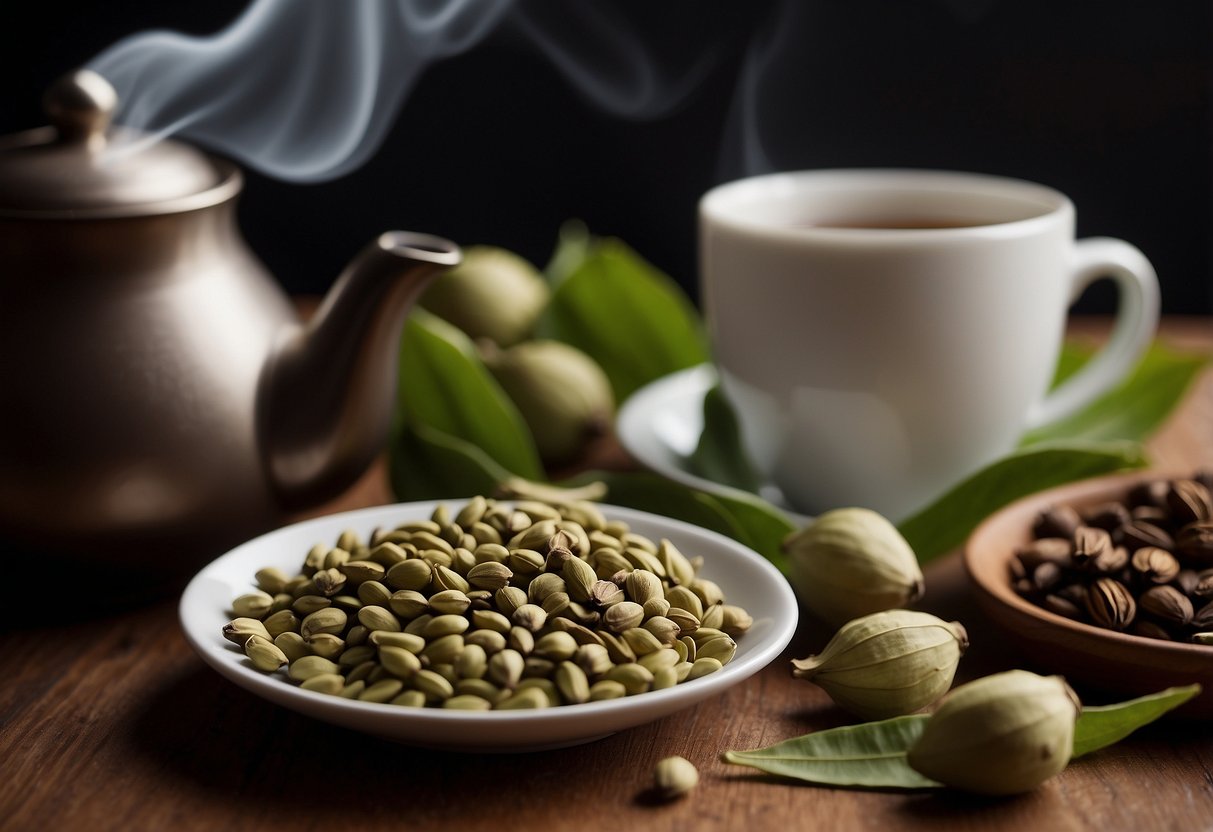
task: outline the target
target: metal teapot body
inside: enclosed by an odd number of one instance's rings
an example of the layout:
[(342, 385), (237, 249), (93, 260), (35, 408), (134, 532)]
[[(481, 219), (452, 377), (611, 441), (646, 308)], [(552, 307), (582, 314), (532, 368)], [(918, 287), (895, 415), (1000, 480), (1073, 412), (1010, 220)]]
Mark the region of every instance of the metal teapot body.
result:
[[(34, 144), (19, 145), (33, 161), (0, 169), (0, 277), (4, 323), (0, 331), (0, 538), (29, 548), (79, 554), (83, 559), (107, 558), (117, 565), (163, 564), (174, 559), (196, 562), (277, 523), (285, 513), (337, 494), (365, 469), (386, 439), (394, 395), (399, 330), (410, 304), (433, 276), (459, 261), (459, 248), (438, 237), (389, 231), (370, 244), (341, 276), (315, 318), (303, 325), (283, 291), (247, 248), (235, 224), (235, 201), (241, 187), (241, 173), (231, 164), (197, 154), (190, 158), (185, 187), (164, 197), (112, 192), (145, 187), (112, 167), (78, 175), (81, 194), (72, 193), (72, 176), (42, 187), (21, 180), (45, 163)], [(87, 77), (70, 80), (60, 107), (78, 115), (58, 124), (57, 141), (99, 167), (97, 129), (71, 133), (105, 93), (89, 94)], [(165, 173), (136, 160), (135, 179)], [(174, 159), (165, 169), (176, 176), (182, 168)], [(64, 151), (50, 143), (45, 155)]]

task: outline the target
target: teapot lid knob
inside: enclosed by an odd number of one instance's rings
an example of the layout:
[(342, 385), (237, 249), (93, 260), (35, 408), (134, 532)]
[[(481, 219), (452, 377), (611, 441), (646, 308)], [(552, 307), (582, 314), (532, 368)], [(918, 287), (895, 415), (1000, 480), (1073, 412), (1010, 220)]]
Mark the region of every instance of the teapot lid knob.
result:
[(105, 135), (118, 102), (117, 91), (103, 76), (89, 69), (79, 69), (64, 75), (48, 89), (44, 98), (44, 110), (64, 141), (83, 141), (91, 146), (104, 144)]

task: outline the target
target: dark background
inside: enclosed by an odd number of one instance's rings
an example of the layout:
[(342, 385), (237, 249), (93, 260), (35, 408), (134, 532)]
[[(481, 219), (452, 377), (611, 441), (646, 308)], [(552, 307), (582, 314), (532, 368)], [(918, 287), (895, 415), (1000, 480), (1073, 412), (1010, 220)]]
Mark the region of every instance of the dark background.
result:
[[(403, 109), (390, 136), (371, 163), (341, 180), (315, 185), (281, 183), (250, 173), (241, 208), (242, 226), (251, 245), (292, 292), (322, 292), (353, 253), (381, 230), (396, 227), (442, 234), (463, 243), (489, 242), (513, 248), (542, 266), (562, 221), (581, 217), (595, 233), (618, 235), (695, 294), (695, 202), (704, 189), (746, 172), (727, 151), (729, 114), (747, 46), (754, 37), (785, 40), (758, 102), (766, 123), (779, 129), (771, 150), (778, 167), (896, 166), (953, 168), (1016, 176), (1046, 183), (1069, 193), (1078, 208), (1079, 234), (1119, 236), (1138, 245), (1154, 262), (1163, 285), (1164, 313), (1213, 313), (1211, 122), (1213, 67), (1213, 4), (1183, 0), (1076, 2), (1072, 0), (822, 0), (703, 2), (664, 0), (660, 3), (618, 2), (621, 13), (677, 62), (694, 53), (713, 57), (713, 69), (680, 107), (655, 119), (635, 120), (610, 116), (587, 100), (506, 26), (474, 50), (430, 68)], [(16, 7), (9, 3), (0, 33), (1, 132), (43, 124), (39, 96), (52, 80), (126, 35), (154, 27), (207, 34), (223, 27), (246, 7), (244, 0), (181, 4), (139, 0), (75, 1)], [(1079, 305), (1085, 312), (1111, 309), (1110, 291), (1095, 289)]]

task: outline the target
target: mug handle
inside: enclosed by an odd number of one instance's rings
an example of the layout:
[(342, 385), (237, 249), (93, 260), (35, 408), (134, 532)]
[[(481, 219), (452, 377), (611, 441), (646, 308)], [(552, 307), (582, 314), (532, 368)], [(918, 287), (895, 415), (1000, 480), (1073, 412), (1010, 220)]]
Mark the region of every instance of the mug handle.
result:
[(1028, 429), (1035, 428), (1074, 413), (1111, 388), (1131, 371), (1151, 341), (1159, 319), (1160, 291), (1155, 270), (1140, 250), (1126, 242), (1111, 238), (1090, 238), (1076, 241), (1069, 302), (1074, 302), (1091, 283), (1102, 277), (1111, 277), (1117, 285), (1119, 302), (1115, 325), (1108, 343), (1080, 370), (1051, 392), (1028, 413)]

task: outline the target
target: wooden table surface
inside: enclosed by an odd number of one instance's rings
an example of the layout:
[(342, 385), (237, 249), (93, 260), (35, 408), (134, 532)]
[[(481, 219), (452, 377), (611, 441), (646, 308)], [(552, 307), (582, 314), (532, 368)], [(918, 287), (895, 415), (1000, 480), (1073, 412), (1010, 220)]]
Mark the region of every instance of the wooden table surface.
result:
[[(991, 801), (950, 793), (880, 793), (786, 784), (718, 761), (720, 751), (758, 747), (846, 721), (817, 687), (790, 678), (786, 660), (820, 649), (829, 633), (807, 620), (787, 653), (758, 675), (706, 704), (588, 745), (558, 751), (520, 755), (469, 755), (423, 750), (383, 741), (297, 715), (238, 688), (207, 667), (187, 646), (176, 619), (176, 598), (81, 621), (55, 614), (87, 587), (74, 586), (70, 575), (47, 574), (41, 586), (22, 586), (22, 592), (46, 592), (39, 616), (0, 623), (0, 830), (371, 830), (375, 829), (528, 830), (952, 829), (957, 830), (1205, 830), (1213, 828), (1213, 726), (1187, 723), (1155, 724), (1114, 747), (1086, 757), (1030, 795)], [(1011, 650), (986, 624), (968, 597), (957, 553), (928, 568), (926, 609), (965, 622), (973, 641), (960, 670), (964, 679), (1031, 662)], [(1183, 470), (1213, 465), (1213, 370), (1195, 382), (1181, 407), (1149, 444), (1155, 466)], [(655, 761), (679, 753), (698, 765), (702, 782), (691, 798), (670, 804), (655, 803), (648, 790)], [(1161, 337), (1175, 345), (1213, 349), (1213, 322), (1208, 319), (1166, 320)], [(338, 501), (316, 513), (390, 501), (380, 465)]]

